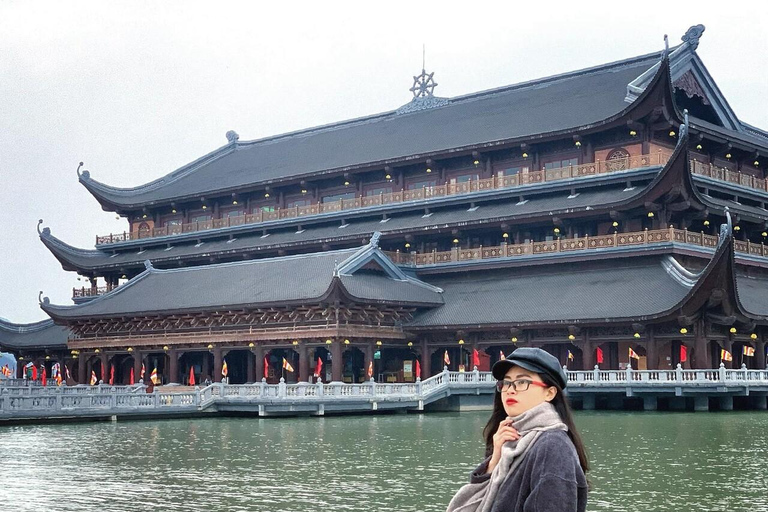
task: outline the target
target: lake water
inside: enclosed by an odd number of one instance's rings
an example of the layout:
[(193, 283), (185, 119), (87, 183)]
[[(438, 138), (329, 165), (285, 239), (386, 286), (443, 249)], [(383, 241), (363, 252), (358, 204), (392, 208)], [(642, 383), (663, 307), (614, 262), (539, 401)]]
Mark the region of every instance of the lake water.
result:
[[(112, 511), (147, 510), (338, 511), (443, 511), (454, 492), (467, 481), (468, 473), (483, 458), (480, 434), (489, 413), (474, 413), (306, 418), (224, 418), (0, 427), (0, 510)], [(697, 413), (597, 412), (576, 412), (576, 420), (588, 448), (592, 466), (589, 511), (768, 511), (768, 414), (764, 412)]]

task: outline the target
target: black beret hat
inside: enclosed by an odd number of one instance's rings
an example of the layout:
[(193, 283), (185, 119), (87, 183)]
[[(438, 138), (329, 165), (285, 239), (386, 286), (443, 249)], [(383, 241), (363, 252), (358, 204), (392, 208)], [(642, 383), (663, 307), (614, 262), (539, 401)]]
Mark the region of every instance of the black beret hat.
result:
[(506, 359), (496, 362), (492, 368), (492, 374), (497, 380), (501, 380), (512, 366), (518, 366), (538, 374), (545, 374), (564, 389), (567, 384), (567, 377), (557, 358), (544, 350), (539, 348), (527, 347), (522, 347), (513, 351)]

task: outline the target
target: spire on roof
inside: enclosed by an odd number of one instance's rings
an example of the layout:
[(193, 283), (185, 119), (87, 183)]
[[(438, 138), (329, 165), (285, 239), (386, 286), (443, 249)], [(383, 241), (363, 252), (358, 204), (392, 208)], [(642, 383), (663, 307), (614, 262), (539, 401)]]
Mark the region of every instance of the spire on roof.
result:
[(685, 43), (687, 43), (691, 50), (695, 50), (698, 46), (699, 40), (705, 30), (705, 26), (701, 24), (689, 27), (686, 33), (682, 36), (681, 40)]

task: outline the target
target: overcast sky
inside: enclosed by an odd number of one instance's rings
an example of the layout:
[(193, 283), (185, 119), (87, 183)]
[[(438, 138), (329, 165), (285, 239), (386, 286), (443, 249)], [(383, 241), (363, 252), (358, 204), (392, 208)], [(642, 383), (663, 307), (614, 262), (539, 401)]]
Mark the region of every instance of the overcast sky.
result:
[(697, 51), (740, 119), (768, 130), (766, 87), (768, 76), (767, 3), (679, 2), (481, 2), (281, 2), (202, 2), (48, 2), (0, 0), (0, 198), (5, 214), (0, 221), (0, 317), (25, 323), (46, 318), (36, 302), (39, 289), (59, 305), (71, 303), (71, 287), (81, 285), (75, 273), (66, 272), (39, 240), (34, 227), (40, 217), (60, 239), (78, 247), (93, 248), (96, 233), (122, 232), (128, 224), (105, 211), (77, 181), (76, 166), (82, 160), (94, 179), (115, 186), (137, 186), (161, 176), (226, 143), (225, 132), (234, 128), (243, 141), (393, 109), (410, 101), (412, 77), (422, 69), (422, 44), (426, 43), (426, 68), (435, 72), (436, 95), (450, 97), (662, 50), (665, 32), (674, 46), (690, 25), (701, 23), (707, 27)]

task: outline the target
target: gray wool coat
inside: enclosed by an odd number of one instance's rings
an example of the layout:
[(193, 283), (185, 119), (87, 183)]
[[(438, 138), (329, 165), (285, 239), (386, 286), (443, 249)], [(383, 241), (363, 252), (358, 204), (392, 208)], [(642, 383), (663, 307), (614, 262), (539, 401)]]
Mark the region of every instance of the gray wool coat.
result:
[[(504, 481), (495, 498), (491, 512), (582, 512), (586, 510), (588, 483), (579, 463), (575, 447), (565, 431), (555, 430), (542, 433), (513, 473)], [(490, 473), (486, 473), (490, 456), (471, 473), (470, 483), (481, 483), (491, 477)]]

